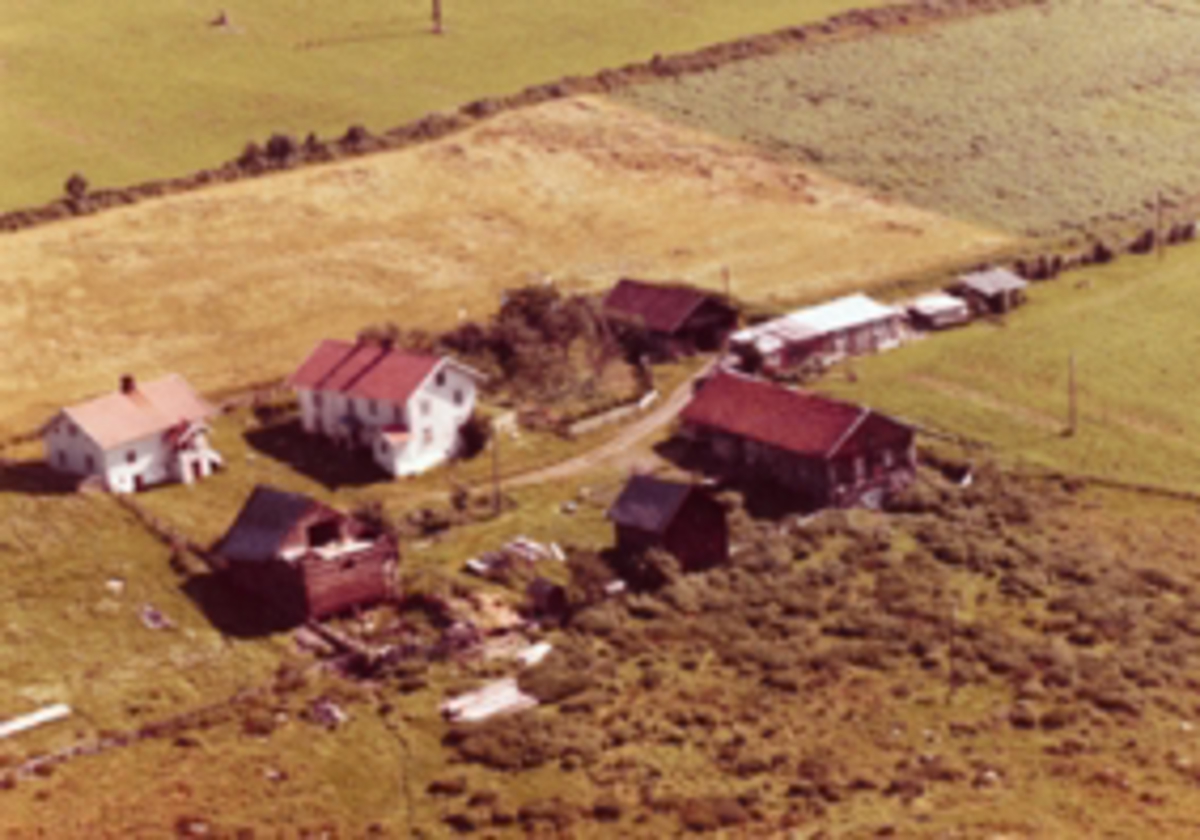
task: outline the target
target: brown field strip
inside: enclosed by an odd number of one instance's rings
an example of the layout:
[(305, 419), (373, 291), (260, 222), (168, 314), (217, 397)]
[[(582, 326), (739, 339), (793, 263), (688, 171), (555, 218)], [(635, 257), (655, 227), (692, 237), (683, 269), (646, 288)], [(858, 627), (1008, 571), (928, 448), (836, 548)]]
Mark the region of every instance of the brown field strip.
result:
[(418, 148), (187, 194), (0, 239), (0, 330), (5, 336), (5, 365), (0, 371), (0, 431), (27, 429), (59, 405), (108, 388), (123, 371), (145, 376), (176, 369), (207, 391), (282, 375), (323, 335), (350, 335), (366, 324), (393, 321), (408, 329), (448, 327), (462, 314), (480, 318), (493, 309), (502, 290), (550, 275), (568, 289), (599, 289), (624, 274), (683, 278), (717, 288), (723, 265), (732, 270), (734, 295), (764, 303), (809, 299), (983, 257), (1011, 242), (1004, 236), (886, 200), (812, 172), (771, 161), (758, 152), (603, 100), (583, 97), (514, 112), (446, 140)]

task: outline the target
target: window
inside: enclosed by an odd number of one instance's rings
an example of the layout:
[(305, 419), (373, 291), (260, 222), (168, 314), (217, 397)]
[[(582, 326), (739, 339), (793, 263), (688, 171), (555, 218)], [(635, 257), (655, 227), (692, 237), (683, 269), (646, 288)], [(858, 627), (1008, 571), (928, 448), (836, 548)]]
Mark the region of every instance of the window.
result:
[(892, 450), (888, 449), (884, 449), (881, 453), (881, 460), (884, 468), (890, 468), (894, 462), (894, 458)]
[(376, 414), (378, 409), (378, 405), (376, 400), (373, 399), (368, 401), (367, 408), (369, 414)]
[(94, 461), (93, 456), (89, 454), (85, 456), (84, 462), (85, 466), (85, 470), (89, 473), (94, 472)]
[(422, 436), (422, 441), (423, 445), (427, 446), (432, 445), (433, 441), (433, 432), (432, 428), (424, 428)]
[(404, 422), (404, 411), (403, 406), (399, 405), (394, 405), (394, 418), (396, 423), (401, 424)]
[(57, 452), (57, 462), (61, 468), (65, 468), (67, 465), (67, 456), (65, 452), (61, 450)]
[(137, 454), (135, 450), (129, 450), (126, 455), (126, 462), (132, 464), (137, 460)]
[(66, 427), (68, 436), (75, 437), (78, 431), (77, 427), (73, 423), (67, 422)]
[(439, 371), (435, 377), (435, 382), (438, 387), (445, 385), (446, 380), (445, 371)]
[(320, 409), (322, 405), (322, 397), (321, 393), (317, 392), (312, 392), (312, 404), (315, 409)]
[(456, 406), (462, 406), (464, 399), (464, 395), (462, 389), (456, 389), (453, 394), (453, 401)]
[(423, 416), (427, 416), (430, 412), (431, 408), (430, 400), (426, 399), (421, 401), (420, 406), (420, 411)]

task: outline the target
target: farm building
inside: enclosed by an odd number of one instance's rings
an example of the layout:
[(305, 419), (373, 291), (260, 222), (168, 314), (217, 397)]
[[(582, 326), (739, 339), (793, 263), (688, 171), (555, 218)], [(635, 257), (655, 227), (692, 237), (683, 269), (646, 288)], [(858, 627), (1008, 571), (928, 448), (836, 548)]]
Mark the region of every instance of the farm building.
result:
[(350, 608), (385, 600), (393, 594), (398, 551), (394, 540), (352, 517), (305, 496), (261, 485), (256, 487), (226, 534), (211, 549), (231, 583), (273, 605), (281, 615), (294, 622), (331, 615)]
[(326, 340), (319, 344), (287, 382), (297, 391), (305, 432), (322, 435), (350, 448), (367, 448), (378, 465), (392, 476), (420, 474), (453, 456), (459, 448), (462, 428), (474, 411), (479, 373), (453, 359), (399, 350), (386, 341), (346, 341)]
[(211, 474), (223, 461), (209, 443), (207, 421), (217, 410), (199, 396), (183, 378), (174, 374), (141, 385), (131, 376), (122, 376), (118, 391), (60, 410), (41, 430), (46, 460), (54, 470), (83, 477), (98, 476), (109, 491), (121, 493), (140, 491), (152, 485), (170, 481), (189, 483)]
[(977, 314), (1003, 314), (1015, 308), (1024, 302), (1028, 283), (1013, 272), (1002, 268), (992, 268), (985, 270), (966, 274), (959, 277), (956, 283), (949, 288), (950, 292), (966, 300)]
[(737, 311), (718, 297), (681, 285), (655, 284), (633, 279), (622, 279), (606, 295), (602, 303), (604, 317), (617, 329), (629, 324), (644, 328), (652, 345), (649, 349), (651, 355), (660, 359), (718, 349), (727, 335), (737, 326)]
[(644, 475), (636, 475), (631, 478), (606, 514), (615, 526), (618, 552), (624, 556), (651, 548), (660, 548), (675, 556), (685, 571), (701, 570), (725, 562), (728, 558), (728, 529), (725, 509), (704, 490), (694, 485), (671, 482)]
[(943, 329), (968, 323), (972, 316), (970, 307), (964, 299), (942, 292), (937, 292), (919, 296), (907, 306), (910, 319), (914, 326), (925, 330)]
[(882, 304), (862, 294), (854, 294), (817, 306), (799, 310), (783, 317), (738, 331), (731, 336), (731, 347), (747, 369), (776, 373), (808, 363), (827, 365), (847, 356), (869, 354), (899, 346), (903, 336), (903, 313), (896, 308)]
[(915, 474), (914, 432), (910, 427), (872, 410), (724, 371), (706, 382), (681, 414), (681, 435), (715, 460), (719, 469), (744, 478), (763, 479), (802, 494), (804, 502), (815, 507), (879, 506), (885, 496), (909, 483)]

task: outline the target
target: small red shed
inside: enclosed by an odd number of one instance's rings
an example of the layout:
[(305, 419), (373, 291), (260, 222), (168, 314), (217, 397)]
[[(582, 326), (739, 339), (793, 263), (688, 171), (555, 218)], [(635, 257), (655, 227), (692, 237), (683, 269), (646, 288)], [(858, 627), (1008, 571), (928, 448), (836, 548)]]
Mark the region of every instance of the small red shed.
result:
[(729, 555), (728, 527), (725, 508), (703, 489), (694, 485), (665, 481), (648, 475), (635, 475), (629, 479), (623, 490), (606, 514), (615, 526), (618, 551), (623, 554), (643, 551), (650, 548), (660, 548), (675, 556), (685, 571), (702, 570), (725, 562)]

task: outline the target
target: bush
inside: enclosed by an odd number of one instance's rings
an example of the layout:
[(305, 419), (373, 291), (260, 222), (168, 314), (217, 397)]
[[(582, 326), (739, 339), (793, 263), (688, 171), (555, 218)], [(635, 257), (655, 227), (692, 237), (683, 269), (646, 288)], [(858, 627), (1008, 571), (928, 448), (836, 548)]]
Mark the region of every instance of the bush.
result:
[(64, 190), (67, 196), (76, 201), (82, 199), (87, 193), (89, 189), (89, 184), (86, 178), (81, 173), (75, 172), (65, 181)]

